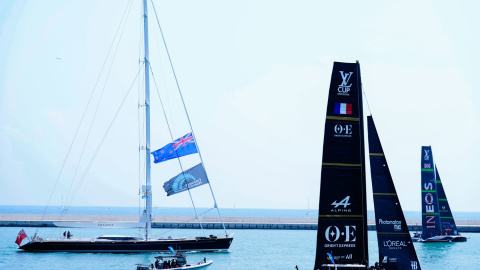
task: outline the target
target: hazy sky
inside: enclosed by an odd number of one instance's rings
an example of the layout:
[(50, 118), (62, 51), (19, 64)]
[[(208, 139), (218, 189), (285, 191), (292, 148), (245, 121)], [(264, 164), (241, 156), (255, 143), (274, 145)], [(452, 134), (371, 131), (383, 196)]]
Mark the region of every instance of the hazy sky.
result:
[[(333, 61), (360, 62), (363, 84), (403, 209), (420, 211), (420, 158), (422, 145), (430, 145), (453, 211), (480, 211), (477, 198), (480, 190), (479, 177), (475, 170), (480, 162), (480, 94), (479, 87), (480, 39), (478, 33), (480, 3), (475, 1), (154, 1), (209, 177), (220, 207), (263, 208), (295, 208), (318, 207), (319, 186), (326, 105)], [(129, 1), (52, 1), (8, 1), (0, 1), (0, 186), (0, 205), (46, 205), (119, 25), (120, 44), (115, 42), (68, 160), (52, 197), (51, 205), (59, 205), (72, 198), (71, 205), (138, 206), (139, 158), (138, 90), (143, 75), (136, 79), (141, 48), (141, 1), (136, 1), (128, 8)], [(153, 11), (150, 6), (150, 42), (152, 69), (176, 139), (190, 131), (167, 62)], [(164, 182), (179, 173), (176, 160), (152, 165), (153, 205), (161, 207), (190, 206), (187, 193), (166, 197), (162, 187)], [(152, 77), (152, 150), (158, 149), (171, 141)], [(133, 88), (89, 170), (83, 174), (132, 83)], [(213, 205), (207, 186), (194, 189), (192, 194), (198, 206), (209, 207)], [(99, 106), (82, 159), (78, 161), (98, 102)], [(200, 161), (196, 155), (184, 159), (186, 168)], [(372, 210), (371, 180), (368, 173), (368, 207)], [(127, 9), (125, 27), (119, 23)]]

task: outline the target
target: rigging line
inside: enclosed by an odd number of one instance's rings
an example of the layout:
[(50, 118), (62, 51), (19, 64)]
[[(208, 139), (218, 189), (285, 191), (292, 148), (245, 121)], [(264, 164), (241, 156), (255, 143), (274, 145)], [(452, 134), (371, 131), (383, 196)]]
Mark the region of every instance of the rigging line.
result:
[[(170, 127), (163, 103), (161, 98), (153, 71), (153, 70), (150, 64), (150, 71), (152, 75), (157, 93), (158, 94), (162, 109), (168, 129), (170, 134), (171, 140), (172, 141), (174, 140), (172, 132), (170, 128)], [(187, 183), (187, 189), (193, 206), (195, 213), (203, 233), (205, 237), (206, 235), (204, 231), (202, 223), (200, 221), (194, 201)], [(184, 172), (180, 157), (175, 158), (178, 160), (180, 168), (183, 174)]]
[[(153, 3), (153, 0), (151, 0), (157, 22), (163, 41), (165, 48), (175, 80), (184, 108), (195, 142), (195, 145), (201, 161), (204, 170), (207, 178), (208, 180), (208, 176), (200, 150), (193, 129), (184, 100), (180, 88), (173, 65), (168, 49), (166, 43), (158, 18), (155, 7)], [(227, 238), (228, 234), (225, 227), (222, 216), (221, 216), (213, 191), (210, 181), (208, 181), (209, 186), (214, 202), (214, 207), (216, 208), (222, 223), (223, 228)]]
[(83, 122), (85, 115), (98, 83), (106, 63), (112, 47), (113, 47), (113, 45), (119, 30), (129, 4), (128, 2), (125, 10), (116, 32), (114, 36), (114, 38), (111, 44), (108, 52), (96, 81), (91, 93), (88, 101), (78, 126), (73, 139), (63, 163), (60, 171), (58, 175), (53, 189), (50, 195), (44, 210), (42, 214), (41, 220), (43, 220), (45, 214), (48, 207), (59, 180), (62, 173), (67, 160), (77, 136), (81, 125)]
[(370, 115), (372, 115), (368, 101), (366, 94), (366, 93), (363, 87), (363, 83), (362, 82), (362, 87), (363, 93), (365, 97), (365, 102), (366, 100), (367, 105)]
[[(106, 131), (89, 163), (88, 164), (86, 169), (80, 179), (80, 180), (75, 189), (73, 197), (75, 197), (75, 196), (84, 180), (91, 166), (103, 144), (117, 117), (127, 98), (132, 89), (135, 82), (138, 77), (139, 74), (143, 67), (143, 64), (139, 69), (133, 81), (123, 99), (113, 118)], [(68, 209), (72, 201), (71, 200), (67, 207), (67, 211)]]
[[(89, 136), (93, 126), (103, 95), (105, 91), (109, 76), (111, 72), (113, 64), (117, 54), (119, 46), (123, 36), (127, 20), (128, 20), (129, 14), (131, 10), (131, 4), (128, 10), (127, 16), (125, 19), (123, 26), (122, 31), (118, 40), (117, 45), (113, 54), (113, 58), (111, 59), (110, 66), (107, 73), (105, 80), (104, 85), (100, 94), (100, 95), (90, 126), (86, 136), (84, 144), (76, 167), (69, 191), (67, 194), (67, 200), (70, 193), (71, 187), (73, 184), (75, 180), (85, 149), (88, 142)], [(70, 199), (72, 200), (75, 198), (73, 197)], [(134, 3), (131, 0), (130, 3)]]

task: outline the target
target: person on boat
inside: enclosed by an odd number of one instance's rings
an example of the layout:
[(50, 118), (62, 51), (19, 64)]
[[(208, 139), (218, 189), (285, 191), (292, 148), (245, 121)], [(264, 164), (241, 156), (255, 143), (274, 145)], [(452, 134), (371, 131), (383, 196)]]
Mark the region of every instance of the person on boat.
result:
[(158, 269), (160, 265), (158, 260), (156, 260), (155, 263), (155, 268), (157, 268)]
[(71, 235), (69, 231), (67, 233), (67, 239), (70, 239)]
[(206, 263), (206, 258), (204, 256), (204, 263)]
[(65, 240), (66, 236), (66, 231), (64, 231), (63, 233), (63, 237)]

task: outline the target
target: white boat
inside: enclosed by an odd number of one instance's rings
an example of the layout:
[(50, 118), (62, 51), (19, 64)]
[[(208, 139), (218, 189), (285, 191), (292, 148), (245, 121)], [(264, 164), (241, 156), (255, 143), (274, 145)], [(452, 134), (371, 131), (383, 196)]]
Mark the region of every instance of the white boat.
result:
[(192, 264), (187, 262), (185, 255), (178, 254), (180, 255), (163, 256), (159, 256), (155, 257), (155, 264), (147, 265), (137, 264), (137, 270), (146, 270), (169, 269), (201, 269), (206, 268), (214, 262), (211, 260), (207, 261), (204, 257), (204, 260), (197, 263)]

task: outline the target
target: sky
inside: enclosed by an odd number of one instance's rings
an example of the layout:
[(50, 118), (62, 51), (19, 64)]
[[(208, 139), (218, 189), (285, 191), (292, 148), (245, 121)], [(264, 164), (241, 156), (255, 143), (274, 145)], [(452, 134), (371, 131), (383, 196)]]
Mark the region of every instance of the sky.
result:
[[(365, 115), (372, 113), (403, 209), (420, 212), (420, 161), (422, 145), (430, 145), (453, 211), (480, 211), (476, 198), (480, 190), (479, 177), (475, 170), (480, 162), (480, 94), (478, 81), (480, 54), (480, 37), (476, 34), (480, 19), (477, 14), (480, 4), (476, 1), (212, 1), (155, 1), (155, 7), (213, 191), (220, 207), (297, 209), (318, 208), (326, 104), (333, 62), (360, 62), (366, 100)], [(146, 140), (139, 129), (145, 121), (138, 108), (144, 95), (137, 91), (143, 86), (141, 55), (143, 51), (140, 1), (131, 1), (9, 0), (0, 2), (0, 192), (0, 205), (136, 206), (142, 203), (139, 199), (139, 180), (144, 174), (138, 146)], [(158, 149), (171, 141), (158, 93), (161, 97), (174, 139), (191, 131), (162, 42), (151, 4), (149, 8), (152, 122), (151, 149)], [(180, 172), (177, 160), (152, 165), (153, 207), (188, 207), (192, 204), (187, 193), (166, 197), (162, 184)], [(195, 206), (212, 207), (213, 202), (207, 185), (191, 191)], [(200, 163), (198, 154), (181, 158), (185, 168)], [(367, 163), (368, 208), (373, 209), (369, 167)]]

